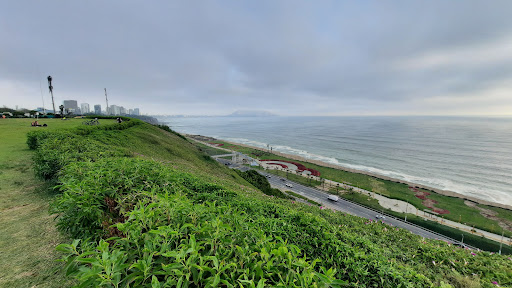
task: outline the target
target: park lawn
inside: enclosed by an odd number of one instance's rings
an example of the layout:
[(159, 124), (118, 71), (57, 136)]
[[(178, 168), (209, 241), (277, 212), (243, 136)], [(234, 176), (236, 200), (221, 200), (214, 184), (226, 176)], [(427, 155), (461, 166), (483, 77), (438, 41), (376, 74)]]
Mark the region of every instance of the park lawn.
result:
[[(435, 207), (448, 210), (451, 213), (442, 215), (445, 219), (448, 219), (457, 222), (462, 221), (465, 225), (471, 226), (497, 234), (501, 234), (502, 230), (497, 221), (489, 219), (480, 214), (480, 211), (477, 209), (464, 204), (464, 200), (459, 198), (450, 197), (444, 196), (437, 194), (432, 194), (427, 197), (429, 198), (438, 201), (438, 204), (435, 204)], [(508, 231), (505, 231), (505, 235), (512, 236), (512, 232)], [(489, 209), (489, 206), (482, 205), (482, 207)], [(508, 214), (503, 213), (502, 218)], [(469, 222), (464, 222), (468, 219), (472, 220)], [(451, 201), (446, 201), (447, 198), (453, 198), (449, 200)]]
[(195, 145), (201, 150), (207, 154), (211, 156), (227, 154), (230, 152), (220, 149), (214, 148), (198, 142), (193, 141), (194, 145)]
[[(344, 182), (350, 185), (380, 194), (389, 198), (405, 201), (411, 204), (420, 210), (429, 209), (421, 203), (424, 201), (416, 197), (414, 192), (410, 190), (408, 185), (378, 178), (362, 174), (321, 166), (311, 163), (291, 159), (255, 149), (232, 144), (218, 140), (213, 143), (223, 143), (226, 148), (238, 151), (259, 159), (271, 159), (292, 161), (300, 163), (309, 168), (317, 170), (321, 173), (321, 177), (338, 182)], [(453, 221), (465, 223), (470, 226), (497, 234), (501, 234), (502, 231), (498, 224), (498, 221), (486, 218), (480, 214), (478, 209), (465, 205), (463, 199), (441, 195), (430, 190), (418, 189), (421, 191), (430, 193), (429, 198), (439, 202), (434, 206), (451, 212), (442, 216), (445, 218)], [(498, 212), (497, 217), (511, 221), (512, 217), (512, 211), (483, 205), (486, 207)], [(505, 231), (505, 235), (512, 236), (512, 231)], [(359, 199), (360, 203), (364, 204), (363, 199)], [(369, 207), (372, 204), (367, 203)]]
[(0, 120), (0, 248), (0, 287), (66, 287), (74, 284), (61, 271), (62, 263), (54, 261), (61, 256), (54, 250), (57, 245), (68, 240), (56, 230), (54, 218), (48, 214), (48, 204), (53, 197), (45, 183), (35, 177), (32, 167), (32, 156), (34, 152), (30, 151), (26, 143), (26, 133), (38, 129), (46, 129), (51, 130), (81, 125), (82, 119), (73, 119), (64, 121), (55, 119), (39, 120), (40, 124), (47, 123), (49, 127), (31, 127), (30, 124), (34, 119), (19, 119), (9, 118)]

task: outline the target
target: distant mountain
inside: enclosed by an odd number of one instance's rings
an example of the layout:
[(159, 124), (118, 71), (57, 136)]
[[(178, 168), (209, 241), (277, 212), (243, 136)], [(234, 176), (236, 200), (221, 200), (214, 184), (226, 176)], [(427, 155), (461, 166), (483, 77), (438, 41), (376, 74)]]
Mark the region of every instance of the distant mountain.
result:
[(227, 116), (232, 117), (260, 117), (277, 116), (277, 115), (267, 111), (255, 110), (238, 110)]

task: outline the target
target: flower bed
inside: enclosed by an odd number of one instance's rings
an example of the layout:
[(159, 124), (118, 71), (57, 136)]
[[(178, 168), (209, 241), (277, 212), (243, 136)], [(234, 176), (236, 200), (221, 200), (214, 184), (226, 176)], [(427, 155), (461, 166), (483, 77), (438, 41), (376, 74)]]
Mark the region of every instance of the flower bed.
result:
[(278, 165), (282, 167), (284, 169), (288, 169), (288, 166), (283, 164), (277, 163), (268, 163), (266, 164), (273, 165)]
[[(298, 172), (309, 171), (311, 172), (311, 175), (319, 177), (320, 176), (320, 172), (316, 170), (305, 167), (303, 164), (295, 162), (283, 160), (276, 160), (268, 159), (266, 160), (259, 160), (262, 161), (270, 162), (275, 161), (284, 162), (296, 165), (298, 169)], [(272, 163), (267, 163), (270, 164)], [(274, 165), (276, 165), (275, 163)]]

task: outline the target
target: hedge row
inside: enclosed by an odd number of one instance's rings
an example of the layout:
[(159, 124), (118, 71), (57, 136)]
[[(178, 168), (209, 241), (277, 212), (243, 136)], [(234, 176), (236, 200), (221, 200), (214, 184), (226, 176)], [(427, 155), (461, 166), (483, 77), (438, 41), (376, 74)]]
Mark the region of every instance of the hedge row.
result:
[(46, 174), (38, 172), (41, 176), (58, 181), (60, 194), (51, 205), (52, 211), (58, 215), (58, 227), (78, 239), (69, 244), (59, 245), (58, 249), (64, 252), (67, 272), (78, 280), (81, 287), (339, 287), (451, 287), (448, 283), (458, 287), (473, 285), (491, 287), (493, 280), (503, 286), (512, 285), (512, 260), (484, 252), (475, 253), (454, 247), (441, 241), (428, 241), (405, 230), (395, 228), (382, 223), (264, 195), (229, 190), (220, 185), (209, 183), (192, 175), (178, 171), (156, 161), (124, 157), (130, 153), (118, 147), (106, 146), (95, 142), (93, 132), (85, 135), (69, 132), (50, 133), (29, 141), (36, 149), (36, 171), (53, 171)]

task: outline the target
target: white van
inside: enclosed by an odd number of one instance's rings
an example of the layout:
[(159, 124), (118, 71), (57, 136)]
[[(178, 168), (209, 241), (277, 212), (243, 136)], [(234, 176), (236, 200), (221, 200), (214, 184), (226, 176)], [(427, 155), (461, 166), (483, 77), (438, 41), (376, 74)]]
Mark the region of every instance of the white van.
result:
[(328, 201), (329, 200), (337, 202), (339, 199), (339, 197), (335, 195), (329, 195), (328, 197)]

